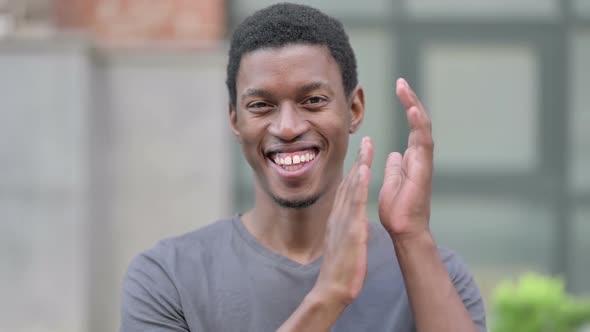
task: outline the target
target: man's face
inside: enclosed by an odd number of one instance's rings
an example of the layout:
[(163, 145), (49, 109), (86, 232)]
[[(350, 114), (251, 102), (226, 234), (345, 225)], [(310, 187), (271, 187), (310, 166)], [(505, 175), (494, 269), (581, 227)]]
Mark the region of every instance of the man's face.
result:
[(340, 68), (326, 47), (296, 44), (282, 47), (261, 49), (245, 54), (242, 58), (236, 80), (236, 107), (230, 114), (232, 128), (239, 139), (245, 156), (256, 176), (256, 185), (270, 196), (278, 204), (285, 207), (304, 207), (312, 204), (325, 193), (337, 187), (341, 179), (343, 164), (347, 149), (349, 134), (357, 129), (362, 119), (364, 111), (364, 99), (362, 89), (356, 88), (350, 96), (345, 96)]

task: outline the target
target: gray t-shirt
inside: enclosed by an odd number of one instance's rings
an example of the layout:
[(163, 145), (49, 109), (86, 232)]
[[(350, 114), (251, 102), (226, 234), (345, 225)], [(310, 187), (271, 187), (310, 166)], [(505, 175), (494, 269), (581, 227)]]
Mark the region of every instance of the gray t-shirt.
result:
[[(295, 310), (314, 285), (321, 265), (321, 258), (304, 266), (272, 251), (258, 242), (246, 229), (236, 215), (232, 219), (222, 220), (196, 231), (174, 238), (162, 241), (158, 245), (134, 258), (129, 267), (122, 289), (121, 332), (181, 331), (275, 331)], [(368, 271), (363, 289), (358, 297), (341, 315), (331, 330), (340, 332), (379, 331), (398, 332), (415, 331), (415, 326), (403, 279), (390, 237), (380, 224), (371, 224), (370, 239), (368, 247)], [(480, 293), (471, 275), (457, 255), (446, 249), (439, 248), (439, 252), (457, 290), (480, 331), (486, 331), (484, 306)]]

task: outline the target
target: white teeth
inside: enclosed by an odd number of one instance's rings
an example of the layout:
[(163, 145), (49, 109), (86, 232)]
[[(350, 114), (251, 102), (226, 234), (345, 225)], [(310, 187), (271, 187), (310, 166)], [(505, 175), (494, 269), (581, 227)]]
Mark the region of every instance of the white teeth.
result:
[(309, 162), (315, 159), (315, 157), (316, 157), (314, 153), (304, 153), (302, 154), (295, 154), (291, 156), (287, 156), (282, 158), (278, 156), (274, 156), (273, 160), (275, 164), (284, 166), (301, 164), (302, 163)]

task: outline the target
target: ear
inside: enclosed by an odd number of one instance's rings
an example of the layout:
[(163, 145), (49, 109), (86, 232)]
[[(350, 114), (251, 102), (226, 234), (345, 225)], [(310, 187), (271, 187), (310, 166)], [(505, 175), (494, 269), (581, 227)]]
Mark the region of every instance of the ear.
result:
[(352, 91), (350, 98), (350, 106), (349, 106), (351, 118), (350, 124), (349, 133), (355, 133), (360, 127), (364, 118), (365, 108), (364, 90), (360, 85), (356, 85), (358, 86)]
[(237, 115), (237, 111), (235, 107), (230, 102), (228, 105), (229, 115), (230, 125), (233, 133), (237, 138), (239, 143), (241, 144), (241, 137), (237, 122), (238, 122)]

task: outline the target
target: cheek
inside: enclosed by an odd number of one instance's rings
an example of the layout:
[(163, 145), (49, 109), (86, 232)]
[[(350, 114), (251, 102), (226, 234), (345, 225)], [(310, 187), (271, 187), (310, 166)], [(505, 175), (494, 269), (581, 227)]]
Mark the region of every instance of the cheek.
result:
[(346, 131), (343, 131), (339, 132), (340, 135), (338, 139), (337, 143), (335, 143), (336, 153), (336, 159), (337, 157), (339, 163), (343, 162), (346, 156), (348, 149), (349, 137), (349, 133), (346, 129)]
[(258, 135), (262, 132), (262, 124), (249, 118), (248, 114), (241, 114), (237, 121), (237, 125), (240, 135), (241, 140), (244, 145), (250, 145), (258, 139)]
[(330, 157), (331, 163), (338, 164), (342, 162), (345, 158), (347, 152), (349, 139), (349, 132), (346, 121), (338, 120), (334, 120), (329, 127), (325, 127), (324, 133), (329, 143), (331, 152), (330, 153)]
[(262, 127), (252, 122), (244, 123), (245, 121), (239, 122), (240, 132), (240, 139), (244, 156), (252, 168), (258, 168), (259, 160), (260, 156), (262, 155), (260, 151), (262, 142), (264, 135), (264, 131)]
[(242, 130), (240, 136), (241, 134), (242, 145), (243, 143), (244, 147), (254, 145), (258, 139), (255, 131), (254, 131), (250, 129), (246, 130)]

